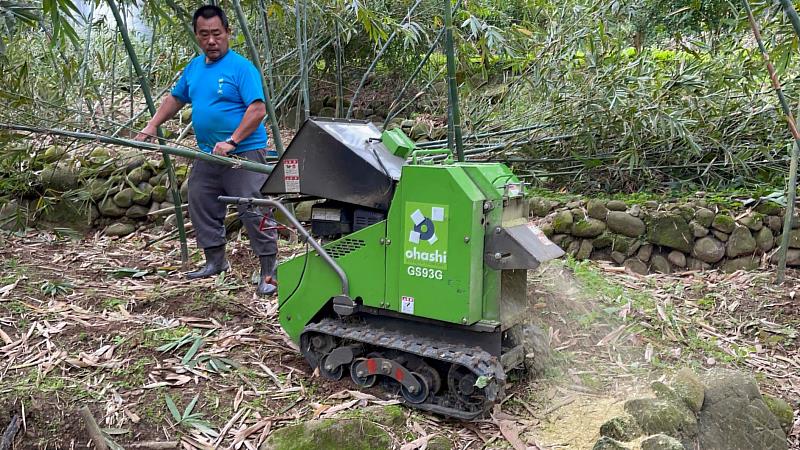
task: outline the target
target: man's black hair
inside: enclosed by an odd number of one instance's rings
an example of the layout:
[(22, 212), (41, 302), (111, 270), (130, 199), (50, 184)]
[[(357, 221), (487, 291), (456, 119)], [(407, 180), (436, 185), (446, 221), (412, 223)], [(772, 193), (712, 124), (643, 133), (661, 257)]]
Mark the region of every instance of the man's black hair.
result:
[(193, 29), (196, 33), (197, 22), (200, 17), (202, 17), (206, 19), (210, 19), (214, 17), (220, 17), (223, 26), (227, 31), (229, 28), (229, 23), (227, 17), (225, 13), (220, 7), (213, 5), (204, 5), (197, 9), (194, 14), (192, 22)]

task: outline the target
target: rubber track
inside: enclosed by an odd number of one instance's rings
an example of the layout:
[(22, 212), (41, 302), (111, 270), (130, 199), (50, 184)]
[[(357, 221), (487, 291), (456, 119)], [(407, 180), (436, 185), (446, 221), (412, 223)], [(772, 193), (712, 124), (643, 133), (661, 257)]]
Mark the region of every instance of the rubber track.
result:
[(485, 351), (474, 347), (460, 346), (431, 339), (426, 339), (404, 334), (398, 331), (378, 328), (362, 323), (354, 323), (324, 318), (321, 322), (308, 324), (303, 332), (316, 332), (384, 348), (397, 350), (440, 361), (461, 365), (469, 369), (478, 376), (488, 377), (490, 381), (484, 389), (487, 399), (484, 409), (476, 412), (460, 410), (431, 403), (413, 404), (407, 403), (411, 406), (463, 419), (470, 420), (483, 413), (501, 397), (505, 383), (505, 373), (499, 360)]

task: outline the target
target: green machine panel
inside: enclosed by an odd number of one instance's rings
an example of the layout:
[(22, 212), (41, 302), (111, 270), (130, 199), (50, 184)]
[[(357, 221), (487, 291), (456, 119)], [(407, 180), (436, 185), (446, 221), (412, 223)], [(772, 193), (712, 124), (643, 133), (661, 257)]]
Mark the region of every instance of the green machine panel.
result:
[(482, 319), (483, 265), (482, 255), (484, 242), (483, 209), (484, 196), (462, 167), (452, 165), (446, 166), (404, 165), (388, 217), (388, 231), (390, 244), (387, 248), (386, 291), (387, 308), (404, 314), (456, 323), (474, 323)]
[[(310, 250), (282, 263), (278, 267), (278, 277), (280, 281), (278, 294), (280, 323), (292, 339), (297, 341), (304, 327), (313, 317), (332, 297), (341, 294), (341, 283), (334, 272), (315, 251)], [(384, 238), (386, 231), (386, 221), (382, 221), (329, 243), (324, 246), (325, 250), (342, 268), (348, 276), (351, 297), (371, 306), (378, 306), (384, 302), (385, 256)]]

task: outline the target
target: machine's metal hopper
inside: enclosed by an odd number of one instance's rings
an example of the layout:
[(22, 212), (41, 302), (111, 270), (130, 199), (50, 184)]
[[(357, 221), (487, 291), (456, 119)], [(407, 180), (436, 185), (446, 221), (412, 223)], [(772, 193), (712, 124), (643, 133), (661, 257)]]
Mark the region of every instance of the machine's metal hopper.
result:
[(311, 118), (305, 122), (277, 163), (273, 171), (262, 188), (262, 193), (270, 195), (285, 194), (299, 194), (318, 197), (386, 211), (393, 196), (395, 183), (399, 179), (401, 168), (405, 160), (392, 154), (380, 141), (381, 133), (372, 123), (364, 121), (337, 119)]

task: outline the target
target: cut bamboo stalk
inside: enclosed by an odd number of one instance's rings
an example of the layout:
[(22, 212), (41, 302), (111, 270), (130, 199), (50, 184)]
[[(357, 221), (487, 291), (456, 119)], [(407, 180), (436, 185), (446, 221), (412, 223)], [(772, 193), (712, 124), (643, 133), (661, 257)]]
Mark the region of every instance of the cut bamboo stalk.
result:
[[(152, 98), (149, 82), (140, 65), (123, 20), (116, 3), (114, 0), (106, 0), (115, 18), (119, 30), (130, 59), (130, 62), (133, 66), (139, 79), (143, 94), (149, 109), (152, 117), (156, 114), (156, 108)], [(188, 247), (185, 233), (182, 208), (181, 207), (182, 202), (180, 194), (180, 187), (177, 182), (173, 165), (170, 156), (166, 153), (162, 153), (171, 186), (171, 192), (176, 214), (176, 225), (179, 231), (181, 252), (181, 260), (183, 264), (188, 263)], [(163, 133), (160, 126), (157, 130), (160, 145), (163, 144)]]
[[(791, 230), (791, 221), (794, 216), (797, 184), (798, 159), (800, 159), (800, 146), (796, 140), (793, 146), (791, 157), (787, 198), (787, 207), (785, 212), (783, 232), (781, 242), (776, 283), (782, 284), (784, 280), (789, 242), (789, 230)], [(796, 34), (800, 39), (800, 18), (790, 0), (780, 0), (785, 14), (789, 17), (791, 23)]]
[(96, 421), (88, 407), (84, 406), (79, 409), (79, 413), (83, 420), (84, 420), (87, 432), (92, 440), (97, 450), (107, 450), (108, 447), (100, 429)]
[[(773, 87), (777, 95), (788, 124), (791, 133), (794, 139), (792, 158), (790, 165), (789, 184), (781, 245), (778, 251), (779, 257), (776, 279), (776, 284), (782, 284), (784, 280), (788, 248), (796, 195), (797, 157), (800, 146), (800, 134), (797, 128), (797, 123), (793, 115), (788, 102), (783, 93), (781, 85), (763, 42), (758, 25), (755, 20), (748, 0), (743, 0), (750, 25), (762, 56), (766, 64)], [(784, 9), (791, 18), (790, 12), (784, 5)]]
[(446, 56), (449, 112), (448, 121), (448, 147), (451, 151), (455, 150), (458, 162), (464, 162), (464, 152), (461, 131), (461, 123), (458, 96), (458, 89), (456, 81), (456, 72), (454, 48), (453, 33), (452, 13), (450, 0), (444, 0), (445, 40), (445, 50)]
[(280, 130), (272, 99), (268, 94), (269, 90), (269, 86), (261, 68), (261, 60), (256, 46), (248, 27), (246, 19), (239, 0), (232, 1), (236, 15), (248, 46), (249, 52), (254, 64), (258, 69), (259, 74), (264, 92), (265, 102), (276, 149), (279, 156), (283, 154), (284, 150), (280, 134)]
[(142, 150), (158, 151), (164, 153), (194, 159), (200, 159), (217, 164), (244, 169), (251, 171), (268, 174), (272, 172), (274, 166), (257, 163), (244, 159), (214, 155), (200, 151), (173, 147), (152, 143), (82, 132), (76, 132), (58, 129), (38, 127), (23, 125), (0, 123), (0, 129), (55, 135), (100, 142), (115, 145), (125, 146)]

